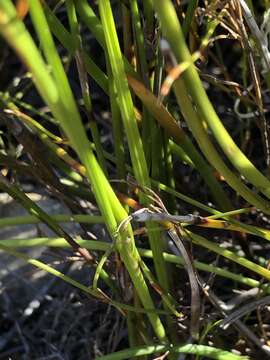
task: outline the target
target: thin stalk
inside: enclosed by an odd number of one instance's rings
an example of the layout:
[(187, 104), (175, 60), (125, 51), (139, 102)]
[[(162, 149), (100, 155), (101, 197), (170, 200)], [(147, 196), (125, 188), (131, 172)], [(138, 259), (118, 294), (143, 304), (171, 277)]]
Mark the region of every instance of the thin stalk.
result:
[(146, 27), (146, 36), (152, 36), (154, 28), (154, 17), (153, 4), (153, 0), (144, 0), (143, 3), (143, 7), (145, 19)]
[[(104, 49), (106, 49), (106, 45), (104, 35), (104, 30), (102, 25), (100, 21), (93, 10), (88, 3), (87, 0), (81, 0), (75, 2), (76, 7), (77, 11), (80, 16), (80, 17), (85, 24), (93, 34), (95, 38)], [(129, 63), (126, 58), (123, 57), (124, 65), (126, 71), (131, 74), (137, 78), (138, 78), (138, 75), (134, 69)]]
[(10, 184), (1, 174), (0, 181), (0, 189), (5, 192), (6, 192), (12, 197), (18, 201), (28, 212), (36, 217), (46, 224), (47, 224), (49, 228), (53, 231), (59, 236), (64, 237), (68, 244), (72, 247), (74, 252), (78, 252), (87, 262), (92, 262), (92, 257), (87, 249), (81, 248), (77, 242), (52, 218), (45, 212), (22, 191), (20, 189), (16, 184)]
[[(33, 238), (29, 239), (12, 239), (0, 240), (0, 244), (3, 244), (10, 248), (22, 248), (44, 246), (60, 248), (67, 248), (68, 246), (64, 238)], [(206, 272), (212, 273), (217, 275), (243, 284), (250, 287), (254, 288), (260, 286), (260, 281), (244, 276), (238, 273), (234, 273), (223, 268), (207, 264), (194, 260), (194, 266), (199, 270)], [(106, 242), (90, 240), (78, 239), (78, 244), (92, 251), (100, 251), (105, 252), (112, 247), (110, 243)], [(163, 251), (162, 255), (165, 261), (169, 263), (183, 266), (183, 260), (181, 257), (171, 254), (164, 252)], [(138, 248), (138, 250), (141, 256), (146, 258), (153, 259), (153, 254), (151, 250)], [(267, 285), (263, 287), (266, 292), (270, 294), (270, 287)]]
[(112, 300), (104, 293), (100, 289), (94, 290), (84, 285), (70, 277), (66, 275), (52, 267), (38, 260), (32, 258), (22, 253), (20, 253), (2, 243), (0, 245), (0, 249), (11, 255), (23, 260), (28, 263), (40, 269), (57, 277), (75, 287), (87, 294), (94, 297), (103, 302), (113, 306), (120, 311), (123, 316), (125, 316), (127, 311), (136, 312), (134, 313), (150, 314), (157, 313), (155, 314), (166, 315), (169, 313), (168, 312), (161, 310), (139, 308), (116, 301)]
[[(72, 223), (76, 222), (79, 223), (100, 224), (104, 224), (104, 220), (103, 220), (102, 216), (96, 215), (90, 215), (80, 214), (76, 215), (62, 214), (58, 214), (56, 215), (50, 215), (50, 216), (55, 222), (62, 223), (70, 222)], [(43, 222), (43, 220), (32, 215), (27, 215), (27, 216), (5, 217), (0, 218), (0, 228), (8, 226), (15, 226), (31, 224), (37, 224)]]
[[(163, 140), (164, 156), (164, 166), (165, 172), (164, 177), (165, 175), (165, 181), (171, 188), (175, 188), (174, 168), (173, 155), (172, 151), (171, 150), (170, 141), (167, 135), (168, 134), (163, 133), (162, 136)], [(174, 197), (169, 196), (168, 201), (167, 199), (168, 205), (168, 210), (171, 212), (175, 212), (177, 207), (176, 202)]]
[(97, 358), (97, 360), (116, 360), (129, 359), (132, 357), (137, 357), (147, 355), (162, 353), (182, 353), (199, 355), (210, 359), (223, 360), (248, 360), (248, 357), (234, 354), (234, 353), (213, 347), (202, 345), (190, 344), (185, 345), (171, 346), (158, 345), (154, 345), (140, 346), (123, 350), (117, 352)]
[(38, 122), (31, 117), (26, 114), (25, 114), (18, 109), (15, 105), (9, 102), (7, 105), (10, 109), (4, 109), (5, 113), (14, 115), (24, 122), (32, 129), (36, 129), (37, 132), (45, 134), (46, 136), (58, 144), (65, 143), (66, 141), (59, 137), (55, 135), (51, 132), (49, 131), (43, 126)]
[(197, 245), (202, 246), (208, 249), (244, 267), (255, 273), (268, 280), (270, 280), (270, 271), (267, 269), (245, 258), (240, 256), (229, 250), (225, 249), (218, 245), (212, 242), (211, 242), (203, 237), (193, 233), (189, 232), (188, 233), (191, 238), (192, 238), (192, 242)]
[[(143, 146), (137, 126), (133, 104), (126, 77), (123, 57), (121, 53), (114, 21), (110, 4), (108, 0), (98, 2), (101, 21), (103, 28), (106, 45), (106, 51), (110, 63), (115, 86), (118, 97), (118, 102), (127, 138), (131, 159), (133, 169), (137, 182), (142, 186), (150, 187), (150, 182), (145, 154), (144, 155)], [(159, 254), (165, 249), (159, 231), (153, 231), (153, 225), (149, 222), (146, 227), (150, 230), (149, 235), (149, 240), (151, 248), (154, 254), (154, 263), (160, 285), (168, 292), (170, 288), (168, 278), (168, 273), (166, 270), (166, 264), (163, 259)], [(143, 35), (141, 29), (137, 4), (135, 0), (131, 0), (132, 13), (136, 39), (140, 57), (141, 73), (148, 85), (147, 66), (143, 44)], [(151, 121), (148, 113), (145, 109), (144, 114), (144, 120), (147, 124)], [(141, 201), (146, 204), (150, 202), (144, 196)]]
[(182, 30), (173, 5), (170, 0), (155, 0), (154, 6), (160, 19), (164, 37), (168, 40), (178, 63), (185, 62), (190, 62), (190, 65), (182, 75), (185, 86), (203, 119), (207, 122), (224, 153), (239, 172), (252, 184), (265, 195), (270, 199), (270, 182), (250, 161), (242, 152), (235, 143), (227, 131), (217, 115), (204, 89), (194, 64), (193, 64), (191, 55), (186, 45)]
[(195, 11), (198, 3), (198, 0), (192, 0), (188, 2), (188, 7), (186, 12), (184, 21), (182, 27), (184, 37), (186, 38), (190, 28), (192, 22), (194, 18)]
[(149, 186), (148, 173), (144, 155), (140, 136), (136, 122), (134, 109), (125, 74), (123, 62), (114, 22), (111, 10), (110, 4), (107, 0), (99, 2), (99, 6), (100, 14), (106, 41), (107, 49), (110, 60), (112, 71), (119, 100), (118, 99), (122, 118), (125, 128), (130, 150), (131, 158), (134, 169), (135, 176), (140, 185), (145, 186)]
[[(267, 240), (270, 240), (269, 231), (266, 229), (246, 224), (236, 220), (217, 210), (201, 203), (167, 186), (166, 185), (152, 179), (152, 184), (158, 189), (166, 192), (187, 203), (209, 213), (219, 216), (223, 217), (227, 222), (231, 224), (231, 230), (234, 230), (249, 233), (258, 236)], [(228, 212), (229, 213), (233, 213), (236, 211)], [(224, 218), (222, 215), (224, 214)]]
[(132, 63), (134, 59), (133, 54), (134, 54), (133, 47), (132, 31), (131, 20), (130, 12), (128, 8), (125, 4), (122, 4), (122, 16), (123, 36), (123, 52), (125, 56), (130, 63)]
[(242, 183), (241, 181), (226, 165), (211, 142), (208, 135), (192, 105), (191, 101), (188, 95), (182, 79), (177, 79), (173, 85), (177, 100), (184, 117), (201, 149), (208, 160), (217, 171), (225, 178), (226, 182), (246, 200), (251, 204), (267, 213), (270, 213), (270, 206), (269, 202), (265, 200)]
[(87, 74), (83, 56), (82, 41), (80, 36), (79, 27), (75, 6), (73, 0), (67, 0), (66, 3), (67, 11), (73, 44), (75, 51), (75, 59), (77, 67), (81, 88), (83, 100), (86, 112), (87, 117), (93, 140), (96, 150), (97, 157), (100, 165), (105, 175), (107, 176), (106, 162), (104, 158), (102, 146), (99, 133), (96, 122), (93, 117), (92, 109), (92, 105), (89, 86)]
[(156, 124), (151, 124), (151, 129), (150, 127), (151, 134), (147, 136), (149, 137), (147, 138), (151, 137), (151, 142), (152, 143), (148, 144), (149, 141), (145, 142), (145, 148), (147, 145), (149, 153), (151, 148), (151, 158), (150, 156), (151, 162), (151, 177), (155, 179), (162, 179), (164, 183), (165, 181), (166, 183), (165, 176), (165, 167), (160, 165), (162, 164), (163, 166), (164, 156), (164, 147), (162, 133)]
[(154, 289), (161, 297), (163, 301), (166, 306), (171, 312), (173, 315), (179, 318), (183, 317), (183, 314), (178, 312), (176, 309), (177, 305), (179, 305), (172, 297), (172, 296), (162, 289), (153, 275), (150, 270), (142, 260), (140, 264), (142, 270), (148, 280), (150, 284)]
[[(74, 55), (75, 49), (74, 49), (71, 35), (50, 9), (48, 5), (44, 4), (44, 10), (50, 28), (53, 33), (63, 46), (63, 47), (67, 49), (71, 55)], [(105, 92), (109, 91), (108, 90), (108, 80), (106, 75), (102, 71), (87, 54), (83, 50), (83, 59), (88, 73)]]
[[(119, 223), (128, 216), (118, 200), (100, 167), (91, 149), (78, 112), (74, 98), (68, 83), (66, 75), (56, 49), (39, 0), (30, 0), (29, 4), (31, 16), (46, 58), (52, 70), (52, 74), (49, 73), (48, 68), (42, 59), (38, 50), (23, 23), (17, 18), (15, 9), (11, 1), (8, 0), (4, 2), (0, 2), (0, 32), (19, 55), (32, 74), (37, 88), (43, 99), (49, 106), (54, 116), (60, 123), (85, 167), (87, 176), (92, 186), (99, 207), (106, 223), (107, 228), (112, 236), (114, 235)], [(131, 227), (129, 224), (125, 233), (118, 234), (118, 249), (124, 261), (128, 271), (137, 290), (141, 300), (146, 309), (154, 309), (154, 305), (149, 293), (148, 289), (138, 265), (138, 262), (140, 258), (135, 246)], [(149, 313), (148, 317), (158, 338), (163, 341), (166, 340), (165, 332), (158, 315), (154, 313)]]
[(128, 75), (128, 80), (130, 85), (136, 94), (141, 100), (152, 114), (153, 116), (165, 130), (168, 135), (180, 146), (181, 146), (191, 159), (197, 169), (209, 187), (214, 198), (221, 209), (227, 210), (233, 208), (225, 193), (218, 182), (215, 178), (212, 170), (201, 156), (184, 131), (169, 112), (148, 89), (145, 88), (142, 83), (133, 78)]
[(259, 28), (254, 17), (254, 11), (252, 15), (252, 11), (253, 7), (247, 4), (245, 0), (239, 0), (239, 1), (241, 5), (244, 17), (252, 34), (255, 41), (255, 44), (261, 56), (264, 60), (264, 68), (263, 75), (266, 81), (269, 90), (270, 86), (270, 53), (268, 49), (268, 42), (266, 38), (267, 37)]
[[(132, 100), (124, 70), (124, 65), (115, 27), (114, 21), (109, 0), (99, 1), (99, 11), (103, 27), (106, 44), (116, 88), (120, 110), (126, 133), (135, 177), (140, 186), (145, 186), (150, 187), (150, 181), (142, 144), (136, 121)], [(165, 264), (163, 260), (159, 255), (162, 251), (162, 245), (160, 237), (157, 232), (153, 232), (149, 237), (150, 244), (154, 254), (154, 258), (155, 266), (161, 286), (168, 291), (168, 284), (167, 275), (165, 269)], [(148, 226), (149, 230), (153, 227), (149, 222)]]
[(2, 101), (6, 104), (12, 104), (14, 109), (18, 108), (15, 106), (17, 106), (26, 110), (27, 110), (35, 115), (37, 115), (41, 118), (47, 121), (56, 125), (58, 124), (58, 122), (50, 116), (43, 111), (37, 109), (32, 106), (32, 105), (21, 100), (16, 97), (12, 96), (10, 96), (10, 94), (0, 92), (0, 96)]
[(175, 155), (184, 163), (185, 163), (192, 168), (195, 168), (195, 166), (193, 162), (188, 155), (179, 144), (177, 144), (171, 140), (169, 142), (170, 151)]
[(123, 138), (123, 131), (122, 127), (121, 114), (116, 98), (117, 99), (115, 86), (110, 64), (108, 60), (108, 56), (106, 55), (107, 70), (108, 74), (109, 82), (109, 96), (111, 109), (112, 119), (112, 127), (115, 158), (116, 169), (117, 179), (126, 179), (125, 158), (125, 152)]
[[(164, 129), (158, 125), (155, 121), (151, 121), (151, 140), (152, 156), (151, 177), (156, 179), (160, 179), (161, 181), (174, 186), (174, 182), (168, 173), (171, 168), (168, 164), (167, 159), (171, 157), (166, 156), (171, 152), (171, 148), (168, 147), (168, 136), (164, 133)], [(150, 89), (151, 87), (153, 94), (157, 94), (160, 92), (160, 88), (162, 79), (163, 69), (164, 64), (162, 55), (160, 49), (153, 44), (148, 45), (149, 49), (157, 54), (154, 60), (155, 69), (154, 70), (154, 77), (152, 76)], [(156, 37), (160, 35), (156, 33), (157, 29), (152, 29), (152, 33), (148, 33), (149, 29), (146, 23), (147, 40), (148, 39), (156, 40)], [(164, 199), (167, 204), (171, 209), (176, 208), (172, 197), (168, 196), (167, 199)], [(154, 119), (153, 113), (148, 110)], [(161, 163), (164, 162), (164, 166), (160, 166)], [(149, 7), (152, 1), (150, 1), (148, 5)], [(145, 11), (150, 11), (150, 9), (145, 9)], [(146, 104), (143, 105), (147, 108)]]
[(139, 10), (137, 2), (137, 0), (129, 0), (132, 20), (133, 29), (136, 49), (137, 51), (137, 64), (139, 68), (139, 73), (146, 87), (149, 88), (148, 66), (147, 63), (145, 49), (145, 41), (144, 36), (141, 25)]
[[(252, 234), (256, 236), (260, 237), (270, 242), (270, 230), (262, 228), (257, 226), (249, 225), (242, 223), (231, 218), (231, 216), (238, 215), (250, 211), (250, 208), (245, 208), (232, 211), (225, 213), (217, 212), (217, 215), (208, 216), (202, 224), (198, 224), (197, 226), (209, 228), (213, 228), (225, 230), (230, 231), (237, 231)], [(50, 216), (54, 221), (59, 222), (68, 222), (91, 223), (89, 224), (96, 223), (103, 224), (104, 222), (102, 216), (86, 215), (82, 214), (72, 215), (58, 214), (60, 215), (52, 215)], [(0, 227), (21, 225), (26, 224), (34, 224), (38, 223), (43, 222), (41, 218), (35, 218), (35, 216), (20, 216), (16, 217), (9, 217), (0, 219)], [(225, 218), (227, 221), (211, 221), (219, 218)]]
[[(134, 37), (135, 41), (136, 57), (140, 75), (146, 88), (150, 88), (150, 84), (148, 72), (148, 66), (146, 58), (145, 43), (145, 37), (142, 29), (139, 10), (137, 0), (130, 0), (130, 4)], [(156, 165), (152, 158), (153, 151), (157, 150), (159, 153), (163, 150), (160, 146), (156, 150), (157, 146), (154, 140), (154, 137), (156, 125), (154, 122), (152, 117), (147, 108), (143, 105), (142, 118), (142, 139), (146, 161), (149, 169), (150, 166), (155, 167)]]

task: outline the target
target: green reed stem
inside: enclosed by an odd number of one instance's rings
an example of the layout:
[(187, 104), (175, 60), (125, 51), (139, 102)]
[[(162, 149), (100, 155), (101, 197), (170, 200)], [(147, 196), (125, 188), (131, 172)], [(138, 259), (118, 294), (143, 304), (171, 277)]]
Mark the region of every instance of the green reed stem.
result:
[[(10, 248), (22, 248), (44, 246), (60, 248), (67, 248), (68, 246), (64, 238), (33, 238), (29, 239), (12, 239), (0, 240), (0, 244), (5, 244)], [(260, 287), (260, 282), (256, 280), (242, 275), (238, 273), (234, 273), (225, 269), (215, 266), (203, 263), (195, 260), (194, 265), (197, 269), (206, 272), (213, 273), (219, 276), (241, 283), (250, 287)], [(89, 250), (106, 252), (107, 250), (111, 249), (111, 244), (107, 242), (89, 240), (77, 239), (78, 244), (83, 247)], [(166, 262), (174, 264), (183, 266), (183, 259), (178, 256), (164, 252), (161, 254)], [(152, 259), (153, 258), (153, 254), (152, 250), (139, 248), (138, 250), (141, 256)], [(270, 288), (267, 284), (265, 288), (267, 293), (270, 293)]]
[(136, 94), (141, 100), (153, 116), (164, 129), (169, 136), (183, 149), (190, 158), (208, 186), (213, 196), (220, 208), (227, 210), (233, 208), (228, 198), (215, 177), (212, 170), (197, 150), (185, 132), (177, 123), (171, 114), (163, 105), (159, 103), (157, 98), (137, 80), (130, 77), (128, 77), (129, 83)]
[[(111, 235), (114, 236), (118, 223), (126, 218), (127, 214), (118, 200), (100, 167), (92, 151), (80, 118), (79, 113), (64, 70), (56, 49), (39, 0), (29, 0), (31, 17), (40, 41), (41, 46), (51, 70), (51, 75), (30, 35), (26, 29), (22, 21), (17, 18), (15, 9), (11, 1), (0, 2), (0, 32), (6, 40), (15, 50), (19, 55), (32, 74), (37, 88), (43, 99), (49, 106), (54, 116), (58, 120), (85, 167), (87, 176), (92, 186), (99, 207)], [(139, 257), (135, 247), (131, 226), (127, 226), (127, 233), (122, 234), (118, 234), (118, 249), (123, 259), (143, 304), (148, 309), (154, 309), (154, 305), (149, 293), (148, 289), (138, 265)], [(158, 315), (154, 313), (149, 313), (148, 317), (158, 338), (162, 341), (166, 339), (165, 332)]]
[(270, 206), (269, 202), (265, 200), (242, 183), (238, 176), (235, 175), (226, 165), (211, 142), (207, 133), (193, 107), (182, 79), (177, 79), (174, 84), (174, 89), (176, 96), (178, 102), (184, 117), (201, 149), (208, 160), (215, 169), (225, 178), (226, 182), (246, 200), (251, 204), (267, 213), (270, 213)]
[(185, 345), (171, 346), (158, 345), (154, 345), (140, 346), (123, 350), (107, 355), (97, 358), (97, 360), (114, 360), (129, 359), (133, 357), (139, 357), (139, 356), (155, 354), (160, 353), (165, 353), (169, 350), (169, 353), (180, 353), (193, 354), (205, 357), (210, 359), (223, 360), (248, 360), (248, 357), (234, 354), (234, 353), (213, 347), (202, 345), (190, 344)]
[[(125, 73), (123, 60), (118, 40), (110, 3), (108, 0), (103, 1), (99, 1), (99, 10), (104, 32), (105, 39), (115, 85), (118, 96), (118, 101), (123, 123), (126, 133), (135, 177), (139, 185), (150, 187), (150, 181), (142, 144), (135, 117), (134, 108)], [(168, 285), (167, 274), (165, 270), (165, 264), (163, 260), (159, 255), (163, 251), (161, 240), (159, 234), (156, 232), (150, 232), (149, 239), (151, 247), (154, 253), (154, 258), (155, 266), (161, 286), (168, 291)], [(147, 226), (150, 230), (152, 227), (151, 222)]]
[(186, 88), (197, 108), (199, 114), (208, 124), (221, 148), (231, 162), (242, 175), (260, 191), (270, 199), (270, 181), (259, 171), (256, 168), (242, 152), (235, 143), (227, 131), (217, 115), (204, 89), (194, 64), (193, 64), (190, 53), (186, 45), (182, 30), (173, 5), (170, 0), (155, 0), (154, 6), (160, 19), (163, 35), (169, 42), (174, 55), (179, 63), (185, 61), (190, 62), (190, 65), (183, 74), (183, 80)]
[[(75, 50), (73, 46), (72, 36), (58, 19), (54, 13), (49, 9), (48, 5), (44, 4), (44, 12), (46, 16), (49, 26), (52, 32), (64, 47), (68, 50), (71, 55), (74, 55)], [(108, 80), (106, 75), (102, 71), (87, 54), (83, 50), (83, 59), (88, 73), (105, 92), (109, 91), (108, 90)]]
[(223, 248), (217, 244), (211, 242), (203, 237), (193, 233), (189, 232), (188, 233), (192, 239), (192, 242), (200, 246), (202, 246), (226, 258), (231, 260), (236, 263), (258, 274), (262, 277), (268, 280), (270, 280), (270, 271), (267, 269), (245, 258), (240, 256), (229, 250)]

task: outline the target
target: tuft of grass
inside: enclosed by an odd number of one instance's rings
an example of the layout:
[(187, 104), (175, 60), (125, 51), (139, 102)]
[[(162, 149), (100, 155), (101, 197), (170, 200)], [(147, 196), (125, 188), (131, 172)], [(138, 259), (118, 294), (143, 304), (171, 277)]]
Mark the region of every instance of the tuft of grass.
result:
[[(10, 195), (28, 211), (29, 215), (0, 219), (0, 227), (44, 223), (52, 229), (56, 237), (0, 240), (0, 249), (66, 282), (98, 300), (116, 308), (127, 323), (129, 348), (99, 357), (101, 359), (148, 358), (154, 354), (176, 359), (178, 353), (193, 354), (196, 358), (231, 359), (247, 359), (249, 343), (258, 351), (267, 351), (267, 324), (259, 308), (256, 315), (237, 321), (233, 337), (219, 330), (219, 322), (227, 313), (218, 305), (227, 297), (234, 302), (234, 291), (243, 292), (248, 288), (257, 288), (256, 296), (268, 295), (270, 274), (266, 260), (261, 256), (270, 237), (266, 216), (270, 214), (270, 181), (268, 176), (270, 160), (269, 137), (267, 124), (269, 79), (266, 19), (270, 16), (267, 2), (231, 1), (220, 7), (220, 2), (178, 2), (169, 0), (121, 1), (97, 0), (97, 7), (87, 0), (56, 2), (54, 9), (50, 3), (37, 0), (18, 1), (16, 8), (11, 0), (0, 1), (0, 33), (4, 44), (21, 63), (25, 74), (10, 68), (5, 58), (1, 59), (1, 71), (7, 69), (9, 84), (1, 89), (0, 190)], [(95, 269), (91, 284), (87, 286), (55, 268), (17, 250), (45, 245), (51, 248), (69, 248), (88, 266)], [(187, 289), (198, 284), (187, 283), (185, 271), (191, 271), (185, 260), (169, 242), (167, 230), (177, 228), (201, 288), (201, 297), (208, 300), (199, 320), (200, 338), (190, 338), (192, 309)], [(51, 215), (30, 199), (22, 185), (29, 177), (69, 208), (71, 215)], [(136, 225), (132, 213), (145, 207), (154, 212), (163, 213), (166, 221), (157, 223), (146, 217), (145, 226)], [(200, 212), (200, 220), (192, 224), (169, 221), (167, 208), (173, 214)], [(105, 227), (111, 242), (88, 239), (92, 223)], [(62, 227), (63, 222), (80, 223), (81, 233), (71, 237)], [(246, 343), (242, 347), (243, 355), (237, 355), (231, 350), (238, 347), (240, 340)], [(264, 24), (258, 14), (258, 9), (264, 12)], [(213, 277), (219, 276), (220, 288)]]

